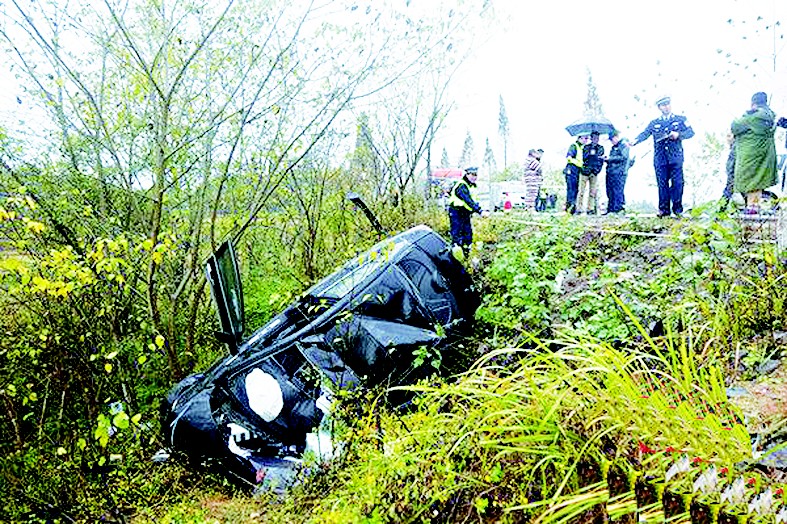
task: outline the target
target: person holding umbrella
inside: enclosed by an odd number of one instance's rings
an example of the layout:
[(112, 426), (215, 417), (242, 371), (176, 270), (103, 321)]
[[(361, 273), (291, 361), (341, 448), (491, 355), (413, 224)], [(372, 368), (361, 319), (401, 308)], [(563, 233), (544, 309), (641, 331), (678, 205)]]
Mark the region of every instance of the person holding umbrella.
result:
[(685, 116), (673, 114), (671, 108), (671, 99), (668, 95), (659, 99), (656, 104), (662, 114), (659, 118), (652, 120), (643, 132), (638, 135), (630, 145), (634, 146), (652, 136), (654, 143), (654, 167), (658, 191), (658, 217), (669, 217), (671, 213), (676, 217), (680, 217), (683, 212), (682, 200), (684, 185), (683, 167), (684, 157), (682, 141), (693, 137), (695, 133)]
[[(599, 140), (600, 132), (593, 130), (590, 135), (590, 143), (584, 145), (583, 150), (583, 164), (579, 179), (579, 183), (577, 209), (577, 213), (596, 214), (598, 202), (597, 193), (597, 176), (601, 171), (604, 161), (604, 147), (599, 144)], [(585, 207), (585, 194), (587, 190), (588, 196), (588, 200), (587, 207)]]
[(586, 131), (580, 131), (575, 142), (570, 145), (566, 155), (567, 163), (564, 169), (564, 173), (566, 181), (566, 198), (565, 211), (570, 214), (576, 214), (576, 203), (579, 184), (579, 179), (583, 164), (583, 152), (584, 146), (590, 142), (590, 132)]

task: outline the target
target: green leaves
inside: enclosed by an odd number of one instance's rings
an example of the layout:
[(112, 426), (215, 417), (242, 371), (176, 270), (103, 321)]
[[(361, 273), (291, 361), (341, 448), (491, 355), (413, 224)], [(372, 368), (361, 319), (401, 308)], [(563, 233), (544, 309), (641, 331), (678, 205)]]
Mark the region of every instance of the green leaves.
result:
[(102, 448), (106, 447), (109, 441), (112, 425), (108, 417), (102, 414), (100, 414), (97, 419), (97, 423), (96, 427), (94, 431), (94, 439), (98, 441), (99, 444)]
[(120, 430), (124, 430), (128, 428), (130, 419), (128, 415), (124, 412), (120, 412), (114, 416), (112, 420), (112, 424)]

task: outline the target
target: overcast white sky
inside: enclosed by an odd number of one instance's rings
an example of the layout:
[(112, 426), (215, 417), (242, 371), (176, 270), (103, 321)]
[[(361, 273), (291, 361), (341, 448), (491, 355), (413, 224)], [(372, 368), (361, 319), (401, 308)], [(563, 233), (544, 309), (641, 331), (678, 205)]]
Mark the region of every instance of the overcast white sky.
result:
[[(492, 31), (492, 36), (461, 69), (451, 89), (458, 103), (437, 143), (438, 156), (444, 146), (452, 162), (458, 161), (468, 129), (473, 137), (478, 165), (482, 161), (486, 137), (491, 141), (499, 168), (504, 164), (498, 131), (498, 99), (502, 95), (510, 122), (512, 138), (507, 162), (522, 161), (530, 147), (542, 147), (547, 153), (546, 161), (554, 167), (563, 167), (566, 149), (572, 140), (563, 127), (582, 116), (587, 92), (587, 68), (591, 72), (606, 116), (629, 137), (636, 136), (659, 111), (652, 103), (664, 93), (672, 96), (673, 112), (686, 115), (698, 136), (684, 144), (688, 155), (699, 153), (703, 133), (725, 133), (732, 119), (747, 111), (752, 93), (762, 90), (773, 96), (771, 105), (778, 114), (787, 114), (787, 52), (783, 35), (787, 29), (787, 0), (663, 0), (651, 3), (612, 0), (591, 2), (575, 0), (547, 1), (496, 0), (493, 4), (502, 25)], [(655, 188), (646, 189), (653, 181), (652, 157), (646, 156), (631, 170), (627, 194), (642, 194), (655, 201)], [(633, 149), (638, 156), (644, 155), (651, 145), (642, 144)], [(777, 134), (777, 147), (783, 153), (783, 134)], [(774, 48), (778, 75), (773, 73)]]
[[(571, 140), (563, 127), (582, 116), (587, 90), (587, 69), (591, 72), (606, 116), (628, 137), (636, 136), (658, 112), (653, 102), (665, 93), (672, 96), (674, 112), (686, 115), (698, 135), (684, 144), (688, 156), (699, 154), (703, 133), (725, 133), (731, 120), (748, 109), (751, 94), (762, 89), (772, 95), (772, 109), (787, 116), (787, 39), (782, 37), (787, 27), (787, 0), (662, 0), (652, 3), (613, 0), (592, 2), (576, 0), (490, 0), (498, 19), (470, 59), (461, 68), (450, 87), (457, 104), (437, 140), (434, 156), (437, 161), (444, 146), (452, 162), (458, 161), (468, 129), (475, 143), (476, 164), (481, 164), (486, 139), (490, 138), (499, 168), (503, 163), (503, 151), (498, 132), (499, 95), (503, 97), (510, 123), (509, 164), (523, 160), (529, 147), (545, 148), (547, 168), (563, 167), (565, 151)], [(627, 191), (630, 200), (644, 198), (655, 201), (650, 144), (640, 144), (633, 151), (641, 159), (631, 171)], [(0, 91), (1, 117), (11, 120), (22, 107), (15, 103), (19, 92), (6, 72)], [(783, 132), (777, 134), (778, 152), (784, 152)], [(0, 0), (0, 23), (4, 23), (6, 5)], [(410, 0), (422, 6), (436, 0)], [(717, 198), (722, 188), (704, 197)], [(687, 182), (693, 175), (687, 164)], [(777, 75), (773, 70), (775, 54)]]

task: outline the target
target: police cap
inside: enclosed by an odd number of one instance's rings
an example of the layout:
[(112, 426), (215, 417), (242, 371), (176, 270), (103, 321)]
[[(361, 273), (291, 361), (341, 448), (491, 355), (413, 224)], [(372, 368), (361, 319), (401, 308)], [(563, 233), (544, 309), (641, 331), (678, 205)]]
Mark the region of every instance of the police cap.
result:
[(477, 175), (478, 171), (478, 167), (468, 167), (464, 169), (465, 174), (470, 174)]
[(659, 106), (672, 103), (671, 102), (671, 100), (670, 96), (663, 96), (656, 101), (656, 105)]

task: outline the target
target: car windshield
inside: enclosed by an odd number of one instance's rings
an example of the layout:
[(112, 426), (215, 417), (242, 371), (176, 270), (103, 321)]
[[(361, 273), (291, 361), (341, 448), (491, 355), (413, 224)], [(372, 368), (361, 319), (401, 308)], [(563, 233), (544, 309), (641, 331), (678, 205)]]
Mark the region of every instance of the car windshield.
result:
[(353, 292), (356, 287), (360, 285), (379, 268), (390, 260), (410, 243), (406, 238), (395, 242), (388, 241), (378, 245), (350, 262), (325, 281), (316, 286), (307, 294), (318, 297), (338, 300)]

